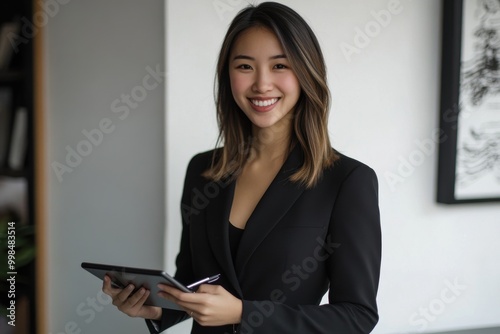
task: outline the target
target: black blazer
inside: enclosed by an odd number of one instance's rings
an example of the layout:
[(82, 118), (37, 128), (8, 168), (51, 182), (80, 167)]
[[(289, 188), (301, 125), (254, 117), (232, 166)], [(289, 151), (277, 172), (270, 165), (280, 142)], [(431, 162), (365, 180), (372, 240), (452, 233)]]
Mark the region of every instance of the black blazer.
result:
[[(283, 333), (370, 333), (378, 320), (376, 300), (379, 278), (381, 255), (381, 239), (377, 177), (371, 168), (353, 159), (342, 155), (331, 168), (327, 169), (316, 186), (310, 190), (287, 179), (303, 162), (301, 150), (296, 146), (258, 204), (248, 221), (233, 265), (228, 238), (229, 215), (235, 186), (235, 181), (221, 182), (210, 181), (200, 175), (210, 165), (213, 151), (198, 154), (190, 162), (187, 171), (181, 205), (183, 221), (183, 229), (180, 250), (176, 260), (177, 268), (176, 277), (182, 282), (188, 283), (220, 272), (219, 284), (243, 301), (242, 323), (234, 328), (241, 334), (254, 333), (276, 334)], [(163, 309), (160, 331), (188, 318), (185, 312)], [(201, 334), (210, 333), (225, 334), (234, 333), (233, 326), (203, 327), (193, 321), (192, 333)], [(329, 288), (329, 304), (319, 306), (320, 301)], [(149, 332), (158, 333), (148, 320)]]

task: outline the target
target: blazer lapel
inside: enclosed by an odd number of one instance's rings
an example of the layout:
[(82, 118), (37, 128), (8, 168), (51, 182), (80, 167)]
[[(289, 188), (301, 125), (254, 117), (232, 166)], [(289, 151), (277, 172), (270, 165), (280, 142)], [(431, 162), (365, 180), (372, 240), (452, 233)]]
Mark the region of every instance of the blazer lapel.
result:
[(242, 273), (245, 266), (252, 255), (269, 233), (292, 206), (305, 189), (296, 183), (292, 183), (287, 179), (303, 164), (303, 158), (299, 145), (296, 145), (275, 178), (270, 185), (259, 202), (248, 220), (238, 249), (236, 263), (236, 271), (238, 274)]
[(228, 184), (221, 186), (219, 194), (210, 200), (211, 201), (206, 210), (206, 220), (208, 238), (213, 252), (216, 258), (224, 272), (223, 274), (227, 277), (229, 281), (240, 295), (242, 296), (241, 288), (240, 288), (231, 256), (229, 241), (229, 217), (232, 201), (234, 194), (235, 182), (233, 181)]

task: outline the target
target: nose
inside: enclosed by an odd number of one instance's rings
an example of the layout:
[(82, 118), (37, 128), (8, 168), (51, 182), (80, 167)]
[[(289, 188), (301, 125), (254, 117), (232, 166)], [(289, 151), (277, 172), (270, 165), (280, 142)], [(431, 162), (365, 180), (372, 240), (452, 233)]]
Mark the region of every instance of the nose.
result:
[(257, 71), (255, 75), (255, 80), (252, 88), (253, 88), (254, 92), (260, 93), (264, 93), (269, 91), (273, 89), (273, 86), (271, 73), (270, 72), (264, 69), (260, 69), (262, 70)]

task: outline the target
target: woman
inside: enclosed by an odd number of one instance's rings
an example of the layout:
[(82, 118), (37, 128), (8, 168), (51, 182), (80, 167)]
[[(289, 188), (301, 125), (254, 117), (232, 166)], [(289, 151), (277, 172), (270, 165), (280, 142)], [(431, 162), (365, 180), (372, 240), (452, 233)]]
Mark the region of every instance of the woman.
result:
[[(185, 293), (168, 286), (161, 286), (161, 296), (179, 304), (185, 311), (168, 310), (142, 305), (150, 293), (143, 288), (131, 295), (133, 288), (113, 289), (108, 278), (102, 289), (113, 298), (113, 303), (124, 313), (146, 319), (151, 333), (157, 333), (190, 317), (194, 319), (192, 333), (369, 333), (378, 321), (376, 298), (380, 269), (381, 243), (376, 174), (370, 168), (333, 150), (329, 141), (327, 127), (329, 100), (324, 60), (316, 38), (307, 23), (294, 11), (284, 5), (269, 2), (244, 9), (235, 17), (226, 35), (220, 52), (217, 70), (217, 112), (222, 148), (196, 155), (191, 161), (187, 170), (181, 206), (183, 219), (183, 228), (180, 251), (177, 257), (177, 279), (186, 283), (219, 273), (221, 277), (215, 284), (202, 284), (195, 294)], [(319, 306), (320, 301), (329, 288), (329, 304)]]

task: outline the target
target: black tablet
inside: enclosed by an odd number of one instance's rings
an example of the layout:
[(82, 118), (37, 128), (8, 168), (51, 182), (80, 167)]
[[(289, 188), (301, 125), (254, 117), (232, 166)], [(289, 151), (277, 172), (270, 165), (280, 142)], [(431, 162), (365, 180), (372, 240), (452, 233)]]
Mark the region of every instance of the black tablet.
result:
[(112, 284), (116, 287), (123, 288), (132, 283), (137, 289), (143, 287), (151, 291), (149, 296), (144, 305), (160, 306), (158, 307), (180, 310), (182, 309), (176, 304), (158, 296), (159, 288), (156, 286), (160, 283), (167, 284), (175, 287), (182, 291), (192, 293), (192, 291), (162, 270), (159, 270), (125, 267), (121, 266), (82, 262), (81, 267), (102, 280), (106, 274), (111, 278)]

